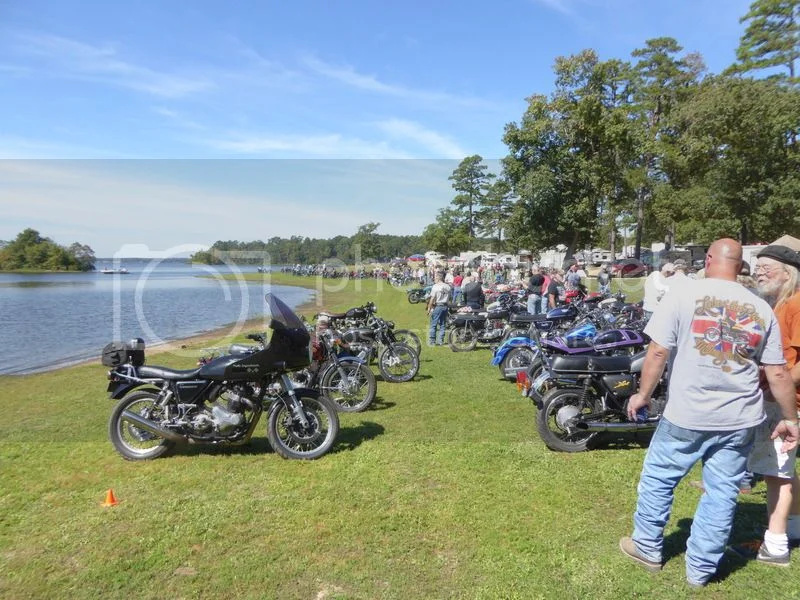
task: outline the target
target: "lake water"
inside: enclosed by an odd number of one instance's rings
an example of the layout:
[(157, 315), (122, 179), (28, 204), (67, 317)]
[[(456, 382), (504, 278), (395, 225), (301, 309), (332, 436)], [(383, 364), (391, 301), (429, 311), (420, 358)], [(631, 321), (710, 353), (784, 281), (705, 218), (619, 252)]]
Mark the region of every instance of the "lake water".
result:
[[(148, 346), (193, 335), (264, 315), (264, 294), (271, 291), (292, 308), (312, 299), (314, 291), (302, 288), (223, 280), (223, 276), (237, 271), (223, 266), (193, 265), (176, 260), (158, 261), (128, 259), (121, 264), (130, 271), (125, 275), (100, 274), (99, 269), (112, 264), (97, 263), (98, 271), (92, 273), (0, 274), (0, 375), (29, 373), (55, 368), (91, 358), (99, 358), (102, 347), (110, 341), (142, 337)], [(257, 267), (242, 267), (240, 272), (255, 272)]]

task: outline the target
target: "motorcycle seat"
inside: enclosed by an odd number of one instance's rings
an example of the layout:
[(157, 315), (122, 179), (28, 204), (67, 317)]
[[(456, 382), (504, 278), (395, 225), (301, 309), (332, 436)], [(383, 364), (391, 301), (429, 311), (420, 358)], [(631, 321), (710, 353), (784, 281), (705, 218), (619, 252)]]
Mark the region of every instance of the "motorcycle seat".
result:
[(533, 323), (531, 322), (546, 320), (546, 314), (530, 314), (526, 312), (512, 313), (509, 319), (510, 323)]
[(630, 357), (624, 356), (608, 356), (586, 355), (581, 355), (577, 356), (558, 356), (553, 359), (552, 366), (552, 370), (560, 373), (579, 374), (610, 373), (617, 373), (629, 371), (631, 367), (631, 361)]
[(164, 367), (152, 366), (142, 366), (137, 369), (139, 377), (144, 379), (151, 378), (156, 378), (177, 381), (196, 379), (202, 367), (188, 370), (177, 370)]

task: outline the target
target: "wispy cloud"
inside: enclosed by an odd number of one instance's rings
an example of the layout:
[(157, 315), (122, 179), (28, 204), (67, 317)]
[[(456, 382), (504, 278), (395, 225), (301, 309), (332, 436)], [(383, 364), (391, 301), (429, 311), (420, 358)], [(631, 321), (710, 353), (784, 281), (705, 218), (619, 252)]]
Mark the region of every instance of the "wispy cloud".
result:
[(575, 14), (574, 5), (574, 0), (532, 0), (533, 2), (566, 15), (571, 15)]
[(109, 45), (101, 46), (89, 44), (60, 36), (40, 34), (16, 34), (15, 39), (14, 50), (19, 54), (39, 59), (42, 63), (40, 71), (54, 76), (85, 81), (101, 82), (165, 98), (180, 98), (211, 89), (215, 86), (214, 82), (205, 76), (185, 73), (170, 73), (139, 65), (122, 57), (117, 49)]
[(222, 138), (205, 140), (206, 144), (216, 149), (234, 153), (264, 156), (278, 154), (282, 156), (292, 155), (306, 157), (323, 158), (412, 158), (408, 153), (392, 148), (389, 144), (383, 141), (374, 142), (346, 136), (337, 133), (305, 136), (299, 135), (257, 134), (241, 133)]
[(467, 96), (462, 96), (450, 93), (412, 88), (396, 84), (382, 82), (376, 76), (362, 74), (349, 66), (334, 66), (315, 57), (305, 57), (302, 62), (314, 73), (353, 88), (374, 93), (402, 98), (406, 100), (422, 104), (435, 105), (444, 107), (461, 106), (473, 108), (491, 109), (496, 107), (492, 102), (478, 98)]
[(468, 154), (453, 140), (435, 131), (428, 129), (417, 123), (410, 121), (395, 118), (380, 122), (376, 126), (391, 137), (410, 140), (422, 146), (428, 155), (439, 158), (449, 158), (460, 159)]

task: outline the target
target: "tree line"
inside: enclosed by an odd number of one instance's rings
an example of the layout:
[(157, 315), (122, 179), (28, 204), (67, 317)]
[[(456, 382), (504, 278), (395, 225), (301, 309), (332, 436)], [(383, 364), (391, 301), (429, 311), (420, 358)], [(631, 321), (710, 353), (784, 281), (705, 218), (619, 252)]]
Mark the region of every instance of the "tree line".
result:
[[(562, 242), (570, 250), (595, 245), (620, 249), (620, 232), (631, 232), (637, 259), (642, 245), (661, 240), (669, 247), (676, 243), (707, 243), (720, 236), (735, 236), (743, 243), (766, 242), (784, 233), (800, 234), (800, 152), (797, 138), (800, 131), (800, 78), (796, 69), (800, 54), (800, 0), (756, 0), (740, 21), (748, 24), (736, 53), (737, 62), (721, 74), (708, 74), (701, 55), (686, 53), (674, 38), (649, 39), (626, 60), (600, 60), (593, 50), (555, 59), (555, 89), (551, 95), (533, 94), (520, 121), (507, 124), (502, 137), (510, 152), (502, 159), (500, 176), (490, 173), (480, 154), (464, 158), (450, 177), (456, 195), (422, 234), (423, 246), (451, 255), (474, 246), (480, 235), (496, 249), (543, 249)], [(752, 73), (766, 73), (766, 77), (757, 80)]]
[(13, 241), (0, 241), (0, 270), (26, 270), (71, 271), (89, 271), (94, 270), (95, 255), (93, 250), (87, 245), (76, 242), (67, 247), (58, 245), (50, 239), (41, 236), (39, 232), (31, 228), (27, 228), (17, 235)]
[(320, 264), (327, 261), (336, 260), (348, 264), (365, 261), (374, 260), (385, 262), (395, 257), (405, 257), (418, 252), (422, 249), (420, 236), (411, 235), (403, 236), (380, 234), (376, 233), (381, 223), (370, 222), (360, 226), (353, 236), (338, 236), (328, 239), (324, 239), (295, 236), (289, 238), (273, 237), (266, 241), (241, 242), (237, 241), (216, 241), (207, 251), (197, 252), (192, 257), (192, 261), (213, 264), (218, 264), (228, 261), (240, 264), (263, 264), (265, 260), (273, 264)]

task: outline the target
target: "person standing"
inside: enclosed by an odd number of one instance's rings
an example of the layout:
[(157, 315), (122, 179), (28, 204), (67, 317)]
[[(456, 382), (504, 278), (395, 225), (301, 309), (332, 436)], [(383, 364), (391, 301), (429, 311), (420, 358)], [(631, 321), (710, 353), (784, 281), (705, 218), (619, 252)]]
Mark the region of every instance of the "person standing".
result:
[(604, 295), (609, 295), (611, 292), (611, 279), (608, 266), (607, 264), (603, 264), (597, 276), (597, 280), (600, 293)]
[(569, 268), (566, 274), (565, 282), (566, 286), (566, 289), (573, 290), (578, 289), (581, 282), (581, 275), (579, 271), (577, 263), (573, 263)]
[(477, 273), (473, 270), (468, 282), (462, 285), (462, 293), (465, 304), (475, 311), (480, 310), (483, 308), (485, 301), (485, 296)]
[(544, 269), (540, 268), (544, 280), (542, 286), (542, 291), (541, 308), (540, 312), (544, 314), (548, 312), (549, 306), (549, 300), (548, 296), (549, 288), (551, 281), (550, 273), (548, 269)]
[(660, 271), (654, 271), (647, 276), (644, 285), (643, 312), (646, 319), (650, 318), (658, 304), (669, 289), (669, 285), (667, 281), (675, 272), (675, 268), (673, 264), (668, 262), (663, 265)]
[(542, 303), (544, 277), (537, 266), (531, 269), (531, 274), (528, 280), (527, 285), (528, 296), (527, 301), (527, 312), (530, 314), (539, 314)]
[(550, 309), (555, 308), (561, 303), (563, 303), (566, 297), (566, 289), (564, 283), (564, 276), (562, 271), (558, 269), (553, 269), (550, 274), (550, 282), (547, 289), (547, 296), (548, 306)]
[(730, 535), (738, 492), (757, 427), (765, 420), (762, 391), (759, 387), (759, 363), (763, 365), (768, 387), (781, 408), (784, 419), (777, 424), (771, 436), (783, 438), (782, 450), (787, 452), (796, 447), (800, 431), (797, 426), (794, 388), (783, 358), (778, 325), (769, 305), (736, 282), (742, 259), (742, 246), (733, 239), (719, 239), (710, 246), (706, 258), (706, 278), (684, 288), (680, 294), (669, 294), (658, 307), (644, 331), (651, 339), (643, 368), (639, 391), (628, 400), (627, 416), (634, 421), (639, 410), (650, 405), (650, 398), (663, 372), (669, 353), (673, 351), (667, 404), (648, 449), (639, 482), (633, 534), (620, 540), (622, 554), (654, 573), (662, 568), (663, 531), (670, 514), (675, 487), (698, 461), (702, 461), (705, 493), (701, 496), (693, 520), (685, 557), (687, 582), (693, 587), (703, 587), (715, 573)]
[[(765, 403), (767, 421), (757, 430), (755, 444), (748, 462), (748, 470), (764, 476), (767, 487), (767, 504), (768, 526), (756, 556), (757, 561), (788, 567), (790, 563), (789, 543), (800, 541), (800, 493), (795, 466), (796, 458), (796, 448), (784, 453), (777, 440), (771, 439), (770, 430), (782, 417), (780, 406), (771, 401)], [(800, 255), (790, 248), (779, 245), (769, 245), (758, 253), (755, 273), (759, 293), (772, 305), (781, 331), (784, 357), (795, 388), (795, 410), (800, 412), (800, 396), (796, 388), (800, 380), (800, 291), (798, 276), (800, 265)]]
[(452, 300), (454, 304), (458, 304), (462, 301), (461, 295), (462, 289), (462, 285), (464, 278), (458, 270), (456, 272), (453, 278), (453, 289)]
[(428, 301), (427, 311), (430, 316), (430, 322), (428, 338), (429, 345), (443, 345), (447, 321), (448, 307), (448, 301), (450, 297), (450, 287), (443, 280), (441, 272), (436, 272), (434, 276), (434, 283)]

